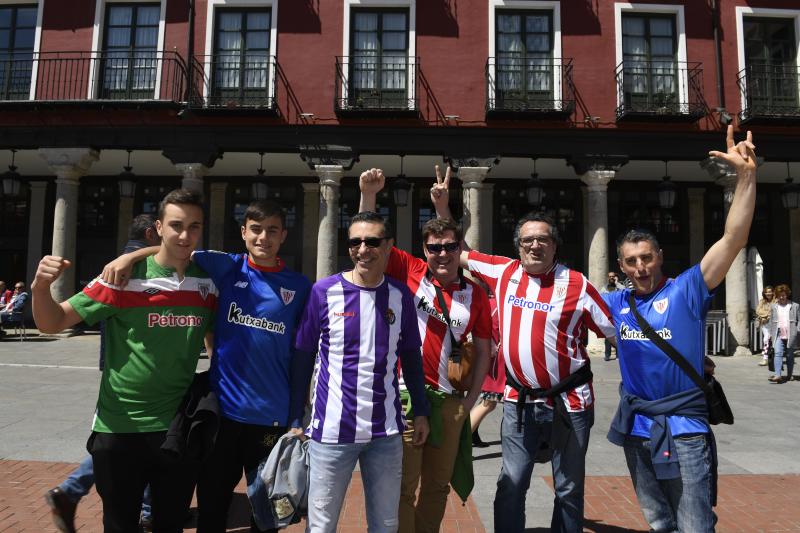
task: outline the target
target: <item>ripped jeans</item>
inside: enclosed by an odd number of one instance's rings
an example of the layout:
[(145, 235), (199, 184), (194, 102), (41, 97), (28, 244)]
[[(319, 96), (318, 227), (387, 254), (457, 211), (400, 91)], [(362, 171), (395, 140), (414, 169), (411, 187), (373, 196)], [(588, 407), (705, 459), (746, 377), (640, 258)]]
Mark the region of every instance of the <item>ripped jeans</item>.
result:
[(398, 529), (399, 523), (398, 516), (402, 471), (403, 448), (401, 434), (378, 438), (366, 443), (328, 444), (312, 441), (309, 446), (310, 476), (308, 499), (308, 526), (306, 531), (310, 533), (335, 533), (345, 496), (355, 465), (358, 460), (364, 488), (368, 533), (395, 533)]

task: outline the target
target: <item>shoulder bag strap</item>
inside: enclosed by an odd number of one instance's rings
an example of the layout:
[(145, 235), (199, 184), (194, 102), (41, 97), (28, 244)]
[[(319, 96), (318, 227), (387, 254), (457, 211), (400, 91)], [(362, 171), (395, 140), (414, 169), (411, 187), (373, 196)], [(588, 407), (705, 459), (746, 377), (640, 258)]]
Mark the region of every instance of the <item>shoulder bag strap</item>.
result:
[(681, 368), (700, 389), (707, 393), (709, 387), (705, 381), (685, 358), (671, 345), (657, 333), (638, 311), (634, 297), (633, 290), (630, 291), (628, 300), (629, 306), (644, 334), (650, 340), (657, 346), (676, 364)]
[(447, 327), (454, 347), (460, 345), (453, 334), (451, 327), (451, 320), (449, 314), (448, 308), (445, 301), (441, 288), (437, 285), (431, 279), (431, 283), (434, 287), (437, 294), (437, 299), (442, 309), (442, 314), (445, 319), (447, 323)]

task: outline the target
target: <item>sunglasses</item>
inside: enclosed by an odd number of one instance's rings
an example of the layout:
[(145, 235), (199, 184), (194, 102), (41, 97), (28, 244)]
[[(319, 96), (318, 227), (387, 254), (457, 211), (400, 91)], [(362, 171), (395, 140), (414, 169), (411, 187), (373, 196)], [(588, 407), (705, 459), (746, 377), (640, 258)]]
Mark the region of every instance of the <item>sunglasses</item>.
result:
[(432, 254), (439, 254), (443, 250), (447, 252), (447, 253), (451, 253), (459, 249), (460, 243), (456, 242), (448, 242), (450, 243), (438, 244), (431, 243), (425, 245), (428, 252)]
[(388, 237), (368, 237), (363, 239), (357, 238), (352, 238), (348, 239), (347, 243), (349, 248), (359, 248), (363, 242), (368, 248), (378, 248), (381, 244)]

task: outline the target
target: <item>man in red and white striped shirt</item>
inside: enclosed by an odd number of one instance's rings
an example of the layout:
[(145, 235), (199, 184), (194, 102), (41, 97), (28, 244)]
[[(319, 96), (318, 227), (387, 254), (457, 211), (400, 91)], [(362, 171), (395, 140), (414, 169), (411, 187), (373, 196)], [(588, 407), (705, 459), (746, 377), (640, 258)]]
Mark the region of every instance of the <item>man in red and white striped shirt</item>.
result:
[[(608, 309), (599, 293), (582, 274), (558, 263), (556, 255), (560, 240), (557, 226), (551, 218), (541, 212), (524, 216), (514, 230), (514, 243), (519, 251), (519, 259), (490, 255), (471, 250), (462, 252), (460, 260), (462, 266), (484, 281), (496, 295), (500, 322), (500, 338), (509, 384), (506, 388), (501, 438), (503, 459), (494, 506), (494, 531), (521, 532), (525, 526), (525, 500), (535, 459), (545, 443), (551, 448), (555, 495), (551, 531), (582, 532), (585, 459), (590, 430), (594, 419), (594, 401), (588, 355), (580, 339), (588, 327), (600, 337), (613, 336), (614, 329)], [(450, 218), (448, 192), (450, 167), (443, 180), (437, 165), (437, 182), (431, 192), (438, 217)], [(550, 389), (552, 398), (541, 397)]]
[[(441, 427), (440, 436), (432, 432), (423, 448), (412, 444), (413, 427), (404, 433), (403, 466), (399, 515), (399, 533), (439, 531), (460, 442), (460, 437), (471, 408), (478, 398), (489, 363), (491, 328), (490, 305), (485, 291), (472, 281), (462, 277), (458, 266), (462, 237), (460, 227), (450, 219), (435, 219), (427, 222), (422, 229), (424, 260), (397, 248), (392, 247), (385, 273), (406, 284), (413, 294), (417, 312), (417, 322), (422, 342), (423, 365), (427, 395), (431, 406), (430, 419), (441, 420), (441, 424), (431, 422), (431, 428)], [(473, 363), (468, 394), (460, 393), (448, 379), (448, 363), (453, 347), (453, 339), (460, 343), (469, 339), (470, 335), (476, 350), (476, 359)], [(361, 174), (359, 184), (361, 191), (360, 211), (375, 211), (376, 194), (383, 188), (385, 179), (381, 169), (371, 169)], [(448, 312), (443, 312), (442, 301)]]

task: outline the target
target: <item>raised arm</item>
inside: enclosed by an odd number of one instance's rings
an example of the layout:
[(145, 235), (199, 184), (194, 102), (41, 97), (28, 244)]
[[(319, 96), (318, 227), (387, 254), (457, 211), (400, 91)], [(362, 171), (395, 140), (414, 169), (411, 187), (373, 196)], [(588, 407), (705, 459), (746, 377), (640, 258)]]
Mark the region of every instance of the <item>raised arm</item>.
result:
[(375, 211), (376, 207), (376, 198), (378, 193), (384, 188), (385, 182), (385, 177), (382, 169), (373, 168), (362, 173), (359, 179), (359, 186), (361, 193), (359, 208), (359, 212), (370, 211)]
[[(436, 212), (437, 218), (447, 218), (453, 220), (453, 217), (449, 207), (449, 185), (452, 174), (452, 169), (448, 164), (444, 178), (442, 177), (439, 165), (435, 165), (436, 183), (433, 184), (430, 191), (431, 200)], [(462, 238), (461, 246), (462, 250), (460, 257), (460, 265), (463, 269), (468, 267), (468, 255), (470, 248)]]
[(152, 246), (139, 249), (120, 256), (109, 263), (105, 266), (100, 277), (107, 283), (120, 286), (125, 286), (130, 278), (131, 271), (134, 264), (158, 252), (160, 248), (159, 246)]
[(728, 126), (726, 138), (727, 152), (710, 151), (708, 155), (721, 159), (735, 169), (737, 176), (734, 198), (729, 209), (722, 238), (712, 245), (701, 261), (700, 266), (707, 287), (711, 290), (717, 287), (723, 280), (736, 256), (742, 248), (746, 246), (754, 212), (756, 193), (756, 161), (752, 139), (752, 133), (748, 130), (746, 140), (735, 144), (733, 134), (733, 126)]
[(51, 284), (59, 278), (63, 271), (71, 266), (71, 262), (61, 257), (53, 256), (45, 256), (39, 263), (31, 288), (33, 317), (37, 327), (42, 333), (50, 334), (59, 332), (80, 322), (81, 318), (68, 301), (59, 303), (54, 300), (50, 291)]

